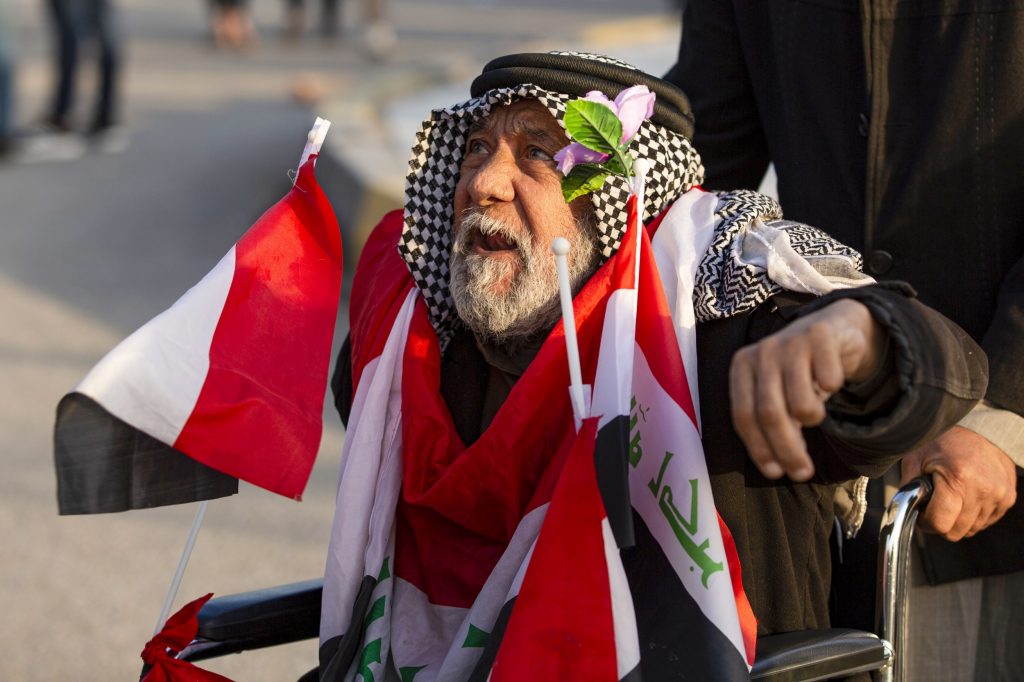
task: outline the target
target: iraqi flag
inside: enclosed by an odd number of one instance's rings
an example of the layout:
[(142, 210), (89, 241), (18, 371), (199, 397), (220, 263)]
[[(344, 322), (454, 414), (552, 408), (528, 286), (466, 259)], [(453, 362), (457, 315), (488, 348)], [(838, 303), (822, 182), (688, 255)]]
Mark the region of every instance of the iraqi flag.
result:
[(222, 497), (236, 492), (238, 478), (287, 497), (300, 499), (321, 440), (323, 403), (341, 283), (342, 253), (338, 224), (329, 202), (315, 179), (314, 164), (328, 124), (318, 120), (305, 150), (296, 181), (286, 196), (264, 213), (209, 273), (168, 309), (121, 342), (59, 403), (54, 433), (59, 509), (62, 514), (111, 512)]
[[(670, 306), (657, 270), (675, 266), (667, 278), (673, 295), (688, 298), (696, 263), (686, 230), (708, 236), (715, 223), (714, 197), (697, 191), (682, 197), (660, 223), (653, 247), (644, 234), (638, 261), (635, 232), (573, 299), (583, 375), (595, 388), (593, 415), (578, 434), (574, 426), (563, 328), (557, 325), (480, 437), (468, 445), (461, 440), (440, 390), (441, 353), (424, 304), (394, 246), (402, 227), (401, 212), (390, 214), (374, 232), (364, 250), (352, 292), (352, 364), (355, 386), (325, 577), (321, 627), (321, 680), (383, 679), (390, 663), (401, 680), (574, 679), (628, 679), (639, 671), (649, 679), (669, 679), (684, 672), (704, 681), (747, 678), (757, 629), (743, 590), (735, 549), (713, 506), (686, 361), (694, 339), (679, 297)], [(660, 247), (668, 261), (655, 264)]]
[[(717, 196), (691, 189), (643, 231), (628, 233), (618, 254), (625, 262), (615, 269), (616, 283), (605, 314), (591, 413), (600, 417), (597, 458), (599, 473), (602, 459), (626, 472), (624, 477), (605, 475), (601, 488), (609, 510), (620, 495), (613, 482), (626, 480), (633, 524), (621, 524), (617, 537), (634, 545), (622, 552), (633, 595), (645, 677), (663, 680), (678, 674), (681, 659), (689, 680), (746, 680), (754, 660), (757, 623), (744, 591), (738, 555), (731, 534), (715, 508), (706, 459), (700, 435), (695, 323), (691, 293), (700, 257), (707, 250), (716, 222)], [(622, 266), (632, 261), (634, 271)], [(672, 652), (660, 657), (655, 651)]]
[[(715, 509), (700, 438), (694, 400), (680, 348), (694, 345), (693, 326), (674, 322), (647, 231), (629, 230), (615, 259), (610, 263), (590, 415), (564, 467), (517, 599), (491, 676), (496, 680), (508, 665), (517, 674), (503, 679), (564, 679), (667, 679), (678, 676), (680, 661), (685, 661), (686, 674), (700, 680), (745, 680), (754, 659), (757, 625), (743, 590), (738, 557), (731, 535)], [(676, 211), (652, 226), (660, 251), (673, 250), (682, 228), (696, 241), (694, 213), (714, 205), (699, 192), (682, 198)], [(686, 265), (676, 260), (666, 278), (674, 290)], [(566, 656), (567, 642), (581, 643), (578, 657)], [(688, 288), (676, 303), (676, 317), (687, 318), (677, 307), (690, 300)], [(641, 664), (641, 651), (671, 651), (670, 657), (647, 655)], [(630, 224), (635, 224), (637, 196), (629, 202)], [(587, 443), (594, 454), (588, 458), (578, 456)], [(665, 220), (670, 223), (659, 241), (656, 236)], [(581, 568), (607, 565), (607, 572)], [(601, 525), (604, 542), (592, 530)], [(554, 632), (569, 633), (560, 641)]]

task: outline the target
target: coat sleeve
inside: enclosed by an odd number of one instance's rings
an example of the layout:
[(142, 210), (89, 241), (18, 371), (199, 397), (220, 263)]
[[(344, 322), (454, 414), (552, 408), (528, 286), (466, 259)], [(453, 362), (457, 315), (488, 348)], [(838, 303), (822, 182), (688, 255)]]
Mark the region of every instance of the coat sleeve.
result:
[(836, 291), (804, 305), (794, 316), (806, 315), (840, 298), (854, 298), (867, 306), (876, 322), (887, 330), (889, 341), (882, 374), (858, 386), (848, 386), (827, 402), (827, 418), (817, 430), (829, 445), (820, 452), (832, 451), (836, 457), (819, 456), (817, 463), (822, 477), (836, 482), (858, 475), (878, 476), (905, 453), (933, 439), (961, 419), (985, 393), (988, 380), (988, 365), (984, 352), (963, 330), (942, 315), (913, 298), (909, 287), (889, 284)]
[(696, 122), (694, 146), (701, 155), (706, 172), (704, 186), (709, 189), (757, 189), (769, 165), (769, 150), (758, 112), (744, 55), (738, 35), (732, 0), (689, 0), (684, 9), (682, 33), (677, 62), (664, 78), (682, 89), (691, 102)]

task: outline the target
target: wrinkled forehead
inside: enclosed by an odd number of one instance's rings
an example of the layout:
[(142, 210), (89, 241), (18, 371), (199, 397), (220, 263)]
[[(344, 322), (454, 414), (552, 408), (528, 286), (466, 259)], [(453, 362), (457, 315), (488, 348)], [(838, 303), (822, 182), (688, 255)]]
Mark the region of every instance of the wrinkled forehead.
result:
[(477, 118), (470, 123), (467, 132), (469, 137), (478, 134), (505, 135), (523, 135), (538, 138), (545, 138), (559, 142), (568, 143), (568, 138), (557, 118), (536, 99), (524, 98), (506, 105), (493, 107), (488, 115)]

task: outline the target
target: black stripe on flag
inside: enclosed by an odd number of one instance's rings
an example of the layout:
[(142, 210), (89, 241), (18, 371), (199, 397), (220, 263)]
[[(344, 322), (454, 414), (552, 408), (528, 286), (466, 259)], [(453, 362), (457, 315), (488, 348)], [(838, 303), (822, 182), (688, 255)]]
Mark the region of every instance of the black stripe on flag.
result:
[(59, 514), (84, 514), (114, 512), (219, 498), (238, 493), (237, 479), (208, 467), (117, 418), (88, 396), (70, 392), (58, 404), (54, 438)]
[(347, 633), (333, 637), (322, 644), (319, 650), (320, 680), (329, 682), (343, 680), (359, 652), (365, 632), (365, 621), (372, 595), (378, 581), (373, 576), (364, 576), (353, 604), (349, 629)]
[(690, 680), (702, 682), (749, 680), (749, 674), (744, 658), (728, 638), (709, 621), (689, 594), (640, 516), (634, 515), (637, 545), (622, 552), (622, 558), (634, 601), (641, 655), (641, 673), (645, 680)]
[(635, 542), (629, 488), (628, 456), (630, 419), (628, 415), (618, 415), (598, 431), (594, 452), (596, 475), (600, 492), (609, 524), (619, 548), (632, 547)]
[(508, 625), (513, 608), (516, 601), (516, 596), (505, 603), (500, 611), (483, 652), (474, 669), (466, 682), (485, 682), (489, 677), (503, 639), (504, 633)]

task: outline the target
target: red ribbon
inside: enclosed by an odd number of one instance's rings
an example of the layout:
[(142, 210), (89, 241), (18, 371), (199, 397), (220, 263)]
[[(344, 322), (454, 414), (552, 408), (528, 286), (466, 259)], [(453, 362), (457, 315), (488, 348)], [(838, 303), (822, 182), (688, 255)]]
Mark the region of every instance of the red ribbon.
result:
[(173, 657), (192, 642), (198, 630), (198, 613), (202, 606), (214, 595), (210, 593), (187, 604), (168, 619), (162, 630), (153, 637), (145, 646), (141, 654), (143, 661), (152, 667), (142, 682), (232, 682), (229, 678), (197, 667), (190, 663)]

